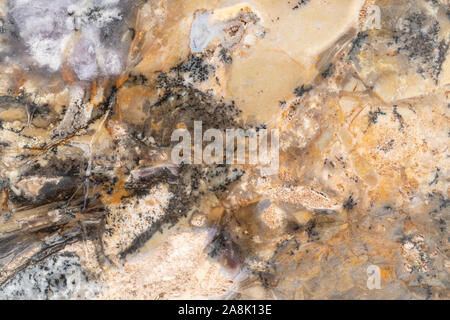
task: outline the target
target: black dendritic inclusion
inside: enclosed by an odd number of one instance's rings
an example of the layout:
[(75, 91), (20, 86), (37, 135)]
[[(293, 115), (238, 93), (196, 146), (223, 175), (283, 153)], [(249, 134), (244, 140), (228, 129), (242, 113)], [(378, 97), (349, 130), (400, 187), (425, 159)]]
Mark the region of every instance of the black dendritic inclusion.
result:
[(368, 115), (369, 121), (369, 125), (374, 124), (376, 124), (380, 115), (386, 115), (385, 111), (384, 113), (379, 107), (376, 111), (369, 111)]
[(219, 57), (222, 62), (226, 64), (231, 64), (233, 60), (231, 54), (230, 55), (229, 51), (222, 47), (219, 52)]
[(189, 60), (174, 68), (170, 72), (160, 74), (157, 80), (157, 85), (160, 90), (159, 98), (157, 102), (151, 105), (145, 106), (149, 119), (162, 125), (160, 130), (155, 130), (150, 126), (146, 126), (142, 128), (144, 135), (153, 137), (158, 145), (163, 146), (167, 146), (171, 144), (170, 138), (172, 133), (180, 123), (184, 124), (189, 131), (193, 133), (193, 127), (194, 121), (202, 121), (203, 131), (210, 128), (223, 129), (240, 127), (237, 121), (241, 112), (235, 105), (234, 101), (226, 101), (222, 99), (217, 99), (213, 94), (196, 89), (193, 85), (185, 80), (186, 74), (195, 82), (200, 82), (205, 81), (213, 70), (203, 60), (202, 56), (190, 56)]
[(347, 199), (343, 205), (344, 210), (349, 211), (353, 210), (353, 209), (357, 204), (358, 203), (354, 201), (353, 196), (354, 195), (350, 195), (348, 199)]
[(321, 74), (322, 77), (325, 78), (329, 77), (333, 72), (334, 70), (334, 68), (333, 64), (330, 64)]
[(358, 61), (357, 56), (361, 51), (369, 36), (366, 32), (359, 32), (356, 38), (352, 41), (352, 45), (349, 54), (349, 59), (353, 60), (354, 62)]
[(303, 6), (304, 6), (310, 2), (310, 0), (300, 0), (299, 2), (298, 0), (292, 8), (294, 10), (296, 10)]
[(300, 97), (311, 90), (312, 90), (312, 86), (310, 85), (301, 85), (301, 87), (298, 87), (294, 89), (294, 94), (297, 96), (295, 97)]
[(399, 52), (405, 54), (411, 62), (415, 64), (418, 73), (429, 76), (436, 81), (440, 74), (442, 65), (445, 59), (449, 44), (449, 39), (439, 41), (440, 24), (435, 19), (421, 12), (410, 12), (395, 32), (393, 37)]
[(213, 74), (216, 68), (212, 65), (205, 63), (204, 58), (201, 54), (193, 54), (189, 56), (188, 60), (184, 62), (176, 68), (181, 72), (186, 72), (191, 79), (195, 82), (202, 82), (208, 80), (211, 74)]
[[(151, 147), (169, 147), (179, 142), (171, 142), (171, 134), (182, 123), (193, 135), (194, 121), (202, 121), (202, 131), (212, 128), (223, 130), (230, 128), (237, 128), (241, 127), (237, 121), (241, 111), (235, 106), (234, 102), (216, 98), (213, 94), (196, 89), (195, 84), (208, 80), (214, 73), (214, 68), (207, 63), (203, 54), (196, 54), (191, 56), (184, 62), (165, 73), (161, 73), (156, 80), (156, 86), (160, 92), (156, 103), (146, 105), (144, 109), (148, 118), (144, 123), (151, 121), (160, 124), (158, 131), (147, 125), (128, 127), (132, 136), (152, 137), (154, 141)], [(157, 232), (161, 230), (163, 225), (173, 225), (182, 217), (187, 215), (187, 211), (196, 203), (205, 192), (215, 192), (220, 193), (226, 190), (228, 185), (240, 178), (244, 172), (228, 165), (181, 166), (176, 176), (169, 174), (167, 170), (161, 170), (158, 175), (134, 185), (127, 185), (127, 188), (135, 190), (138, 195), (148, 190), (155, 184), (165, 180), (169, 185), (169, 191), (174, 195), (170, 201), (164, 217), (156, 222), (147, 230), (136, 237), (128, 248), (121, 252), (120, 257), (124, 258), (138, 249)], [(138, 77), (131, 82), (138, 81), (141, 86), (149, 85), (146, 80)], [(209, 185), (209, 190), (200, 190), (201, 185)], [(225, 254), (225, 259), (229, 260), (229, 256)]]

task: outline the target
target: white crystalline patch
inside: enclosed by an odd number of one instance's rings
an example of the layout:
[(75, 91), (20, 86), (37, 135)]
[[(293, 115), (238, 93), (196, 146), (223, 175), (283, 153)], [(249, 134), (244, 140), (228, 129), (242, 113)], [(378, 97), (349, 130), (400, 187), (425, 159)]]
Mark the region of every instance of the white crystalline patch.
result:
[(62, 62), (62, 56), (61, 54), (63, 50), (62, 46), (62, 42), (59, 40), (47, 39), (43, 39), (40, 37), (33, 37), (26, 43), (29, 47), (31, 53), (38, 64), (48, 67), (53, 71), (59, 70)]
[(100, 284), (89, 280), (85, 274), (78, 256), (69, 254), (56, 254), (46, 259), (38, 264), (19, 273), (1, 287), (0, 288), (0, 299), (26, 300), (61, 299), (91, 299), (98, 295), (101, 288)]
[[(100, 43), (100, 29), (113, 22), (122, 20), (122, 12), (118, 6), (120, 2), (116, 0), (96, 0), (92, 1), (76, 0), (62, 0), (58, 1), (42, 0), (18, 0), (12, 4), (11, 14), (19, 30), (20, 35), (26, 45), (31, 56), (42, 67), (46, 67), (54, 71), (58, 70), (64, 62), (64, 54), (67, 53), (67, 60), (70, 66), (80, 80), (90, 80), (102, 74), (106, 76), (120, 74), (123, 66), (120, 55), (116, 51), (111, 52)], [(76, 37), (78, 29), (81, 33), (80, 38)]]
[(92, 40), (92, 36), (89, 34), (81, 38), (74, 46), (70, 53), (68, 60), (70, 66), (74, 71), (77, 75), (80, 80), (90, 80), (96, 76), (98, 72), (96, 43)]
[[(109, 9), (105, 9), (100, 12), (97, 14), (95, 20), (91, 23), (93, 24), (98, 28), (99, 28), (103, 27), (112, 22), (116, 20), (121, 20), (122, 16), (119, 8), (111, 8)], [(89, 21), (85, 16), (83, 20), (88, 25)]]
[(118, 53), (114, 51), (107, 50), (107, 51), (99, 56), (103, 59), (100, 59), (99, 61), (102, 71), (105, 74), (114, 75), (118, 75), (121, 73), (122, 69), (122, 62), (120, 57)]
[(190, 40), (190, 47), (192, 52), (194, 53), (198, 52), (202, 52), (213, 38), (215, 36), (216, 30), (210, 23), (210, 13), (206, 11), (204, 12), (197, 12), (191, 27)]

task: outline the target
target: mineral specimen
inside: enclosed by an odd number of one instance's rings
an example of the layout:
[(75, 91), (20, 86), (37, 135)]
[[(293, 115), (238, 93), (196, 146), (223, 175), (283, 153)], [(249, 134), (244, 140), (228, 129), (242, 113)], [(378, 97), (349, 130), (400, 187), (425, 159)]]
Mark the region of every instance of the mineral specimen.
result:
[[(0, 299), (450, 299), (449, 205), (450, 7), (449, 0), (246, 0), (125, 0), (0, 0)], [(216, 133), (244, 133), (243, 143), (218, 141)], [(264, 148), (278, 151), (263, 159), (275, 172), (252, 160), (253, 152), (261, 153)], [(175, 131), (183, 133), (177, 137), (191, 137), (187, 149), (175, 147), (184, 141), (173, 139)], [(194, 161), (174, 161), (174, 149), (182, 159), (195, 157)], [(204, 154), (215, 150), (213, 161), (205, 161)], [(198, 141), (198, 123), (203, 133)]]

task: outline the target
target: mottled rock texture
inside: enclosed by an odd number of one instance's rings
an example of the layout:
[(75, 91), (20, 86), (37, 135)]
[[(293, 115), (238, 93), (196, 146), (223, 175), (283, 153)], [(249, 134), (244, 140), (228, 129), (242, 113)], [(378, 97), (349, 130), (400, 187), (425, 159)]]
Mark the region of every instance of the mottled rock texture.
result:
[[(145, 0), (129, 1), (106, 0), (0, 0), (0, 299), (450, 299), (449, 203), (450, 7), (449, 0), (319, 0), (299, 1), (277, 0)], [(203, 132), (209, 129), (279, 130), (279, 169), (269, 176), (253, 164), (175, 164), (170, 157), (176, 143), (170, 138), (176, 129), (194, 130), (196, 121), (202, 121)], [(367, 285), (374, 267), (381, 286)]]

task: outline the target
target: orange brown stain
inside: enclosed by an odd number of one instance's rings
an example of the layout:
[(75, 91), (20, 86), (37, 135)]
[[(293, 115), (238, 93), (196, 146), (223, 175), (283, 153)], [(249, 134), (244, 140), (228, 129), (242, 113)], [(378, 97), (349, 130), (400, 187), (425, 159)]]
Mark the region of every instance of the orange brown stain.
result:
[(383, 280), (387, 281), (395, 279), (395, 270), (394, 266), (383, 266), (380, 270), (381, 276)]
[(112, 194), (110, 195), (103, 193), (100, 198), (101, 200), (104, 204), (118, 204), (122, 202), (122, 198), (129, 195), (129, 192), (126, 190), (125, 185), (125, 179), (123, 174), (122, 173), (118, 173), (118, 182), (114, 185)]
[(18, 79), (16, 84), (17, 90), (21, 90), (20, 89), (25, 83), (27, 79), (26, 79), (25, 75), (21, 75), (23, 76), (19, 76), (21, 77)]
[(64, 63), (62, 68), (61, 69), (62, 75), (65, 82), (73, 83), (75, 81), (73, 72), (72, 70), (67, 63)]
[(116, 98), (116, 103), (115, 103), (117, 111), (117, 115), (120, 122), (122, 122), (122, 113), (120, 104), (120, 100)]
[(91, 85), (91, 91), (90, 100), (91, 102), (94, 101), (97, 89), (97, 85), (96, 81), (93, 81)]
[(116, 81), (116, 88), (119, 89), (129, 78), (127, 74), (123, 74), (121, 75), (120, 75)]
[(212, 11), (215, 11), (219, 4), (220, 4), (221, 0), (217, 0), (212, 9)]

